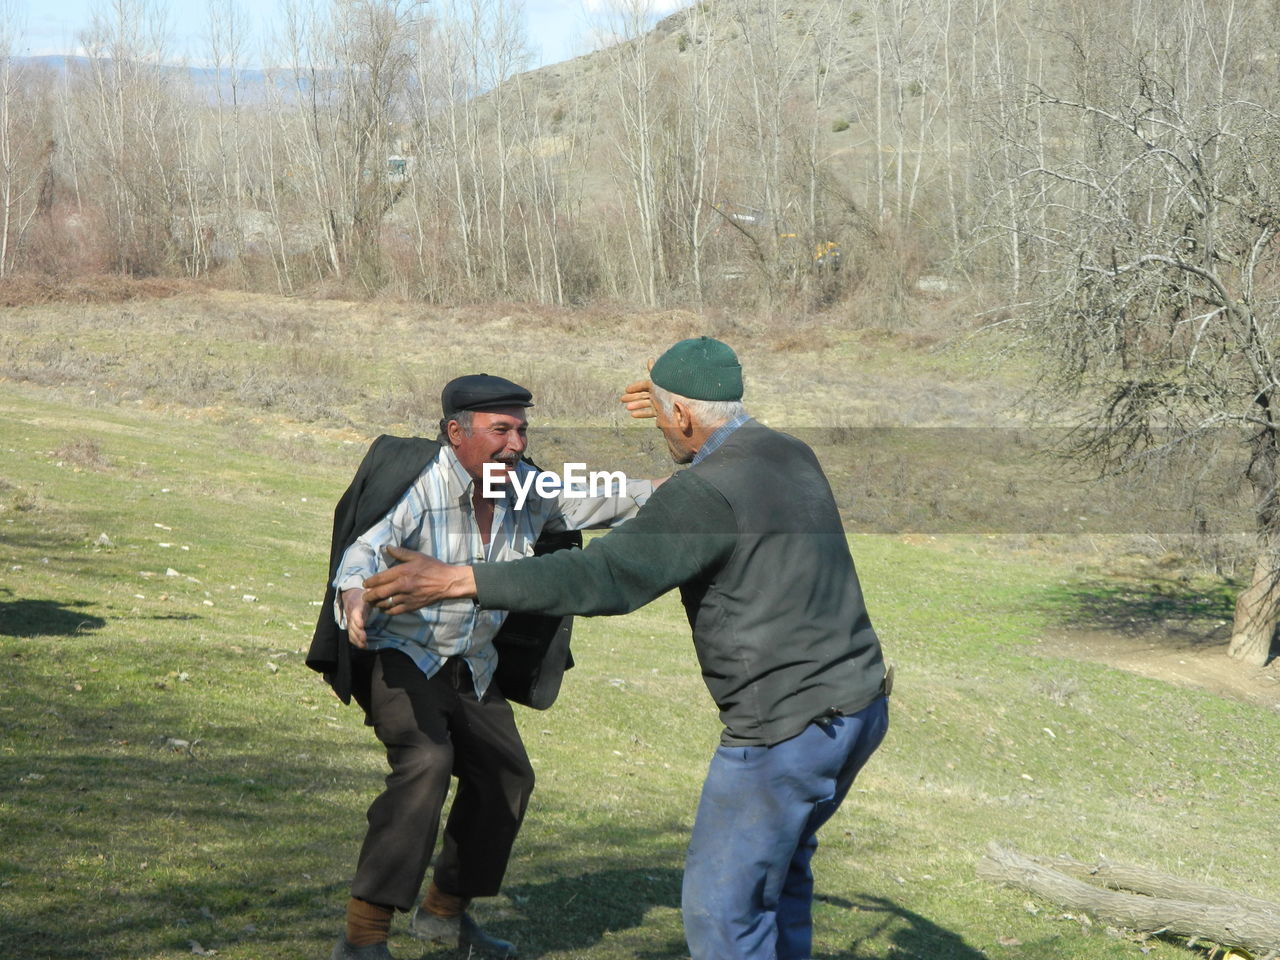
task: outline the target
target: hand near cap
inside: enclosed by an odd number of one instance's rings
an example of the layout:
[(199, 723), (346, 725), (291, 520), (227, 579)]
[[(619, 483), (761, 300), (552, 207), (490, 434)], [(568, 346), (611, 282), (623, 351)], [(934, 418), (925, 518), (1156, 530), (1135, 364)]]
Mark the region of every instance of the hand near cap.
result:
[(389, 546), (384, 548), (384, 554), (397, 561), (396, 565), (365, 580), (363, 598), (365, 603), (379, 608), (390, 616), (413, 611), (445, 599), (475, 597), (476, 590), (473, 572), (470, 567), (449, 565), (422, 553), (401, 547)]
[[(647, 378), (628, 385), (619, 400), (630, 413), (630, 417), (639, 419), (656, 417), (656, 412), (653, 406), (651, 394), (651, 383)], [(655, 360), (651, 358), (647, 362), (647, 369), (652, 370)]]

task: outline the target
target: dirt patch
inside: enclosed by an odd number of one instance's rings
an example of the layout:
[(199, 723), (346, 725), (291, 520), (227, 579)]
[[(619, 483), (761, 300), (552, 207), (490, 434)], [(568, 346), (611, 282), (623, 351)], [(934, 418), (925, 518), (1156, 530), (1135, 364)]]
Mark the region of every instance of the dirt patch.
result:
[(1176, 627), (1169, 629), (1153, 629), (1135, 633), (1073, 628), (1045, 638), (1046, 654), (1104, 664), (1157, 680), (1198, 689), (1280, 711), (1280, 656), (1264, 667), (1249, 666), (1227, 656), (1229, 639), (1222, 630), (1202, 634)]

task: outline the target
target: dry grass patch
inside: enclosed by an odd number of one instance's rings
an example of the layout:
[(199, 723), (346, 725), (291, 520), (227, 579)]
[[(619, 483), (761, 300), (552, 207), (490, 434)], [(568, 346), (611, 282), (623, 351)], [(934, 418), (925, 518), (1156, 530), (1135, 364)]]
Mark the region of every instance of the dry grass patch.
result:
[(95, 402), (203, 408), (216, 417), (271, 416), (312, 424), (316, 430), (348, 425), (366, 437), (385, 431), (434, 433), (440, 388), (450, 377), (469, 372), (502, 373), (527, 383), (536, 393), (535, 424), (615, 425), (621, 416), (614, 399), (626, 384), (644, 375), (645, 362), (679, 339), (706, 334), (719, 337), (738, 349), (746, 371), (749, 409), (783, 429), (837, 419), (848, 424), (994, 422), (1005, 395), (985, 362), (957, 373), (931, 328), (880, 336), (858, 331), (839, 308), (818, 316), (780, 315), (775, 321), (717, 305), (700, 312), (682, 309), (640, 310), (600, 307), (577, 310), (509, 304), (440, 307), (406, 302), (351, 303), (201, 291), (197, 294), (131, 303), (125, 312), (95, 304), (48, 304), (11, 311), (0, 335), (0, 376), (53, 387), (96, 390)]
[(97, 440), (90, 437), (80, 437), (62, 444), (54, 451), (53, 456), (56, 461), (78, 467), (99, 470), (107, 469), (112, 465), (112, 461), (102, 450)]
[(112, 274), (103, 274), (70, 280), (41, 276), (9, 276), (0, 285), (0, 307), (18, 307), (34, 305), (62, 303), (77, 304), (112, 304), (140, 300), (152, 300), (172, 297), (191, 290), (193, 286), (191, 282), (169, 278), (134, 278)]

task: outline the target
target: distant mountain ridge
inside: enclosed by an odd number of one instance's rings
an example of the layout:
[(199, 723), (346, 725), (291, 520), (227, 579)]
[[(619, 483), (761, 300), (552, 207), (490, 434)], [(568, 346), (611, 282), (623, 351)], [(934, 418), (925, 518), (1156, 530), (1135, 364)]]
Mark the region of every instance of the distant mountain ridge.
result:
[[(204, 93), (209, 100), (216, 100), (220, 87), (225, 98), (231, 95), (231, 71), (223, 68), (178, 65), (162, 65), (158, 68), (178, 78), (189, 81), (196, 90)], [(92, 58), (82, 55), (49, 54), (13, 58), (13, 63), (22, 68), (34, 68), (64, 75), (74, 71), (91, 69)], [(238, 75), (237, 92), (241, 102), (251, 103), (262, 102), (273, 72), (260, 69), (240, 69)]]

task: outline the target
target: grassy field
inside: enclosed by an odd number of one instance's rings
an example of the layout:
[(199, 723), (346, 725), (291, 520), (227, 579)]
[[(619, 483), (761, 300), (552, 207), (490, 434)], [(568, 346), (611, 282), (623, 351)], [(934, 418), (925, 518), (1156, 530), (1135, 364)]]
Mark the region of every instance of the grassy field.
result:
[[(503, 370), (519, 350), (522, 378), (559, 398), (538, 408), (551, 424), (585, 406), (596, 436), (613, 432), (620, 447), (652, 447), (652, 428), (618, 419), (607, 398), (645, 352), (698, 329), (694, 317), (651, 318), (627, 349), (606, 344), (625, 318), (549, 317), (528, 349), (528, 319), (474, 318), (468, 334), (456, 333), (459, 317), (425, 317), (389, 305), (368, 316), (343, 303), (221, 303), (213, 296), (134, 306), (45, 307), (5, 311), (0, 324), (0, 624), (0, 815), (0, 959), (171, 960), (201, 954), (244, 960), (325, 957), (338, 930), (367, 804), (379, 789), (385, 761), (356, 710), (342, 707), (302, 662), (323, 582), (331, 507), (372, 434), (427, 428), (440, 379), (457, 368)], [(1280, 898), (1280, 858), (1270, 837), (1280, 809), (1276, 772), (1280, 713), (1055, 656), (1051, 637), (1064, 625), (1124, 601), (1078, 548), (1028, 537), (860, 535), (851, 540), (874, 618), (899, 672), (888, 739), (821, 840), (815, 957), (944, 959), (1193, 957), (1178, 943), (1134, 941), (976, 879), (973, 866), (993, 839), (1029, 852), (1131, 860), (1271, 899)], [(476, 906), (479, 917), (534, 958), (682, 958), (678, 902), (682, 855), (702, 776), (718, 733), (677, 602), (670, 596), (625, 618), (582, 621), (574, 640), (577, 664), (553, 710), (518, 715), (540, 781), (502, 896)], [(771, 417), (813, 425), (811, 395), (831, 396), (864, 367), (885, 385), (924, 365), (975, 422), (991, 423), (993, 390), (967, 387), (966, 361), (850, 333), (791, 346), (763, 331), (736, 330), (759, 371), (753, 381)], [(1229, 613), (1227, 585), (1185, 577), (1171, 599), (1209, 619)], [(391, 946), (402, 957), (423, 955), (397, 928)], [(850, 410), (881, 402), (859, 393)]]

